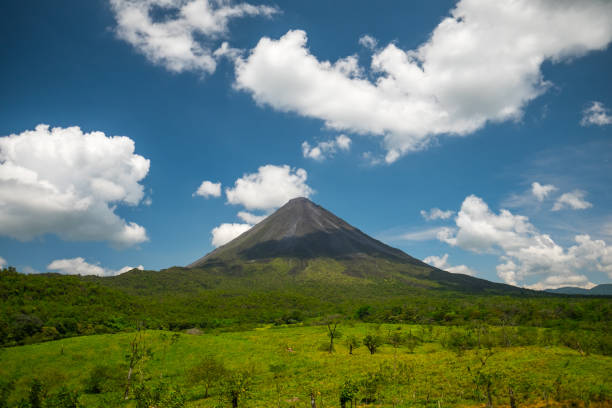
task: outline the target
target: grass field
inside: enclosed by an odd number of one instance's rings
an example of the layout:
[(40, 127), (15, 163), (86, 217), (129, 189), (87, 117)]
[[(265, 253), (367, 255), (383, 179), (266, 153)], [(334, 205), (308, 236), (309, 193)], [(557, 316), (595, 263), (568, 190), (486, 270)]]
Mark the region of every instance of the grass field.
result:
[[(33, 379), (39, 379), (49, 396), (64, 386), (79, 393), (79, 403), (84, 407), (137, 406), (134, 389), (139, 388), (154, 393), (180, 395), (187, 407), (231, 406), (227, 383), (213, 381), (209, 395), (205, 398), (205, 385), (194, 380), (191, 369), (209, 355), (225, 366), (227, 372), (240, 373), (245, 380), (239, 391), (239, 407), (311, 407), (311, 393), (315, 396), (317, 407), (338, 407), (342, 390), (359, 406), (370, 404), (377, 407), (440, 406), (484, 406), (490, 398), (494, 405), (521, 406), (571, 405), (576, 406), (608, 406), (612, 396), (612, 356), (585, 355), (569, 348), (554, 346), (499, 347), (451, 351), (442, 344), (459, 329), (397, 325), (344, 324), (338, 326), (343, 335), (335, 341), (335, 353), (321, 350), (329, 341), (326, 326), (270, 327), (241, 332), (210, 333), (198, 335), (158, 331), (85, 336), (0, 350), (0, 381), (14, 380), (14, 388), (8, 396), (8, 406), (18, 406), (19, 401), (27, 398)], [(372, 355), (363, 344), (350, 355), (344, 341), (352, 336), (361, 339), (372, 332), (386, 339), (395, 333), (410, 333), (422, 340), (412, 345), (383, 345)], [(128, 369), (129, 344), (136, 338), (145, 353), (135, 368), (128, 400), (123, 399)], [(157, 406), (182, 406), (162, 401)]]

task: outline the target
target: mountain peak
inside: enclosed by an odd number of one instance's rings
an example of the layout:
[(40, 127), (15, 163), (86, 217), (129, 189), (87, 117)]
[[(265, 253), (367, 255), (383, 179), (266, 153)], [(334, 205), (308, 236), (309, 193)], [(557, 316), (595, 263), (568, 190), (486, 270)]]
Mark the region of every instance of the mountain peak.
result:
[(412, 263), (421, 262), (400, 251), (372, 238), (320, 206), (304, 197), (299, 197), (290, 200), (275, 212), (246, 232), (191, 264), (187, 267), (199, 267), (210, 261), (270, 259), (275, 257), (304, 258), (328, 257), (335, 258), (351, 258), (368, 255)]

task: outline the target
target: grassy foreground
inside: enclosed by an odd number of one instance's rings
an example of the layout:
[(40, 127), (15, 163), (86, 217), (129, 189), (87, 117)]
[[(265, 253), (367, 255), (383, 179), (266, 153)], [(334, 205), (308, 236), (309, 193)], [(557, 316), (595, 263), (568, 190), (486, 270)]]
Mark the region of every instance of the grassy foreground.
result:
[[(452, 351), (442, 346), (452, 333), (450, 328), (397, 325), (375, 325), (360, 323), (337, 326), (343, 337), (335, 340), (335, 353), (323, 352), (323, 345), (330, 344), (326, 326), (263, 328), (250, 331), (195, 335), (160, 331), (83, 336), (38, 344), (0, 349), (0, 381), (14, 381), (5, 406), (20, 406), (19, 401), (28, 400), (33, 380), (38, 379), (44, 391), (50, 396), (63, 386), (72, 391), (78, 391), (80, 407), (149, 406), (136, 398), (136, 389), (148, 395), (163, 394), (157, 406), (183, 406), (175, 400), (183, 400), (186, 407), (210, 407), (231, 406), (230, 383), (219, 381), (233, 373), (239, 376), (238, 402), (240, 407), (311, 407), (311, 393), (318, 407), (339, 407), (341, 394), (348, 398), (346, 405), (389, 407), (430, 406), (484, 406), (490, 399), (494, 405), (537, 406), (609, 406), (612, 399), (612, 357), (584, 353), (560, 346), (494, 347)], [(413, 334), (422, 340), (417, 344), (381, 345), (374, 355), (362, 344), (349, 355), (345, 340), (353, 336), (360, 340), (370, 333), (387, 339), (395, 333)], [(226, 367), (212, 379), (207, 398), (203, 371), (196, 372), (192, 369), (209, 355)], [(124, 400), (131, 344), (136, 337), (145, 353), (134, 367), (129, 397)]]

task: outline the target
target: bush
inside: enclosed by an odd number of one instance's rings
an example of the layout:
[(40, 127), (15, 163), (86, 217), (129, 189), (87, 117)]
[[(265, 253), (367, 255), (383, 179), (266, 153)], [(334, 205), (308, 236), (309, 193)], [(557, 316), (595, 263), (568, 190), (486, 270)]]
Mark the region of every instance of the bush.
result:
[(137, 408), (149, 408), (153, 407), (160, 408), (183, 408), (186, 400), (179, 387), (171, 386), (163, 381), (153, 384), (147, 381), (142, 381), (134, 387), (134, 396)]
[(7, 408), (8, 406), (8, 398), (13, 390), (14, 388), (14, 381), (12, 380), (0, 380), (0, 408)]
[(103, 366), (96, 366), (91, 371), (88, 377), (85, 381), (84, 388), (86, 393), (95, 394), (117, 391), (122, 384), (123, 380), (123, 376), (118, 368), (119, 367)]
[(50, 396), (45, 402), (45, 408), (79, 408), (79, 393), (75, 391), (70, 391), (65, 387), (61, 387), (58, 393)]

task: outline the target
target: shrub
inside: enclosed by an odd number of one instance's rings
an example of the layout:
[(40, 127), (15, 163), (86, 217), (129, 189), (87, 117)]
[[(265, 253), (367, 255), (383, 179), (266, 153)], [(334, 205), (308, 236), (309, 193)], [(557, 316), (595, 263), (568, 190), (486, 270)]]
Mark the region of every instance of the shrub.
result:
[(95, 366), (90, 372), (89, 375), (85, 381), (84, 388), (86, 393), (95, 394), (117, 391), (121, 386), (124, 379), (118, 367), (104, 366)]

